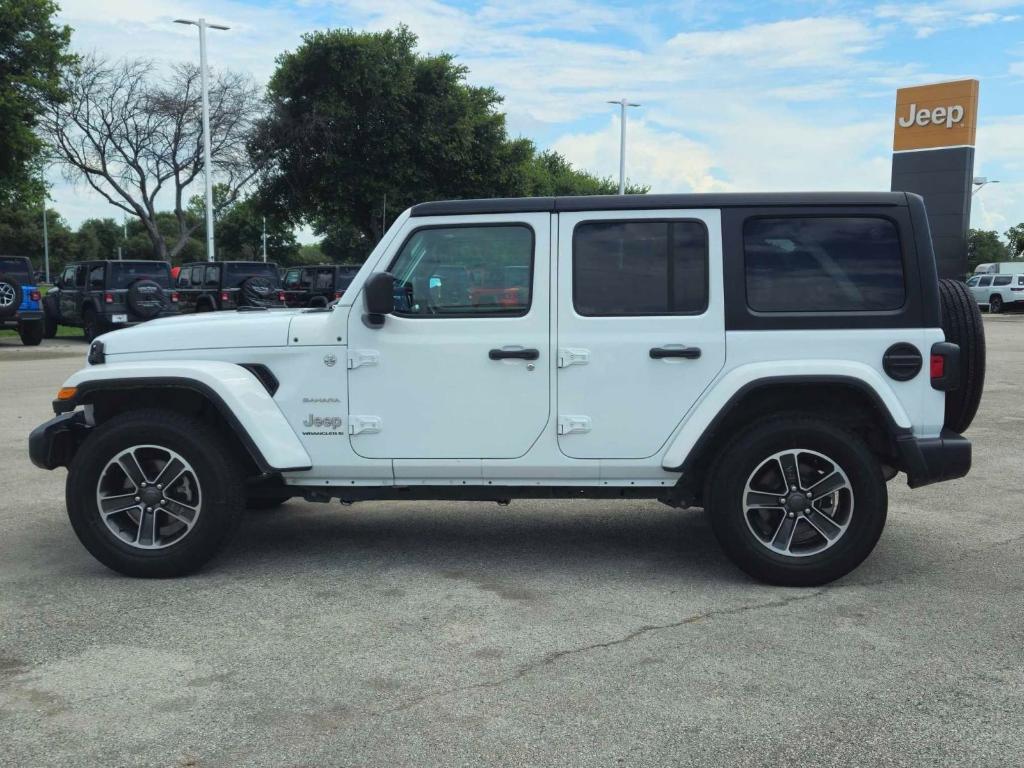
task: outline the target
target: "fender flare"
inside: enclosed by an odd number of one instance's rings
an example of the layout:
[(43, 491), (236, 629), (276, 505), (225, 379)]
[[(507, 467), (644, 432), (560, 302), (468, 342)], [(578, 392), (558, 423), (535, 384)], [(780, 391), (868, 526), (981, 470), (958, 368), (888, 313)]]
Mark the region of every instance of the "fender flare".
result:
[(268, 390), (266, 384), (249, 369), (239, 364), (215, 361), (189, 360), (114, 363), (94, 366), (80, 370), (67, 379), (63, 387), (75, 387), (76, 393), (71, 399), (54, 401), (54, 410), (59, 413), (72, 410), (79, 405), (88, 404), (93, 394), (99, 391), (171, 388), (192, 390), (208, 400), (228, 423), (260, 470), (265, 473), (308, 470), (313, 466), (310, 457)]
[(738, 367), (723, 376), (705, 391), (705, 395), (693, 408), (672, 437), (662, 457), (662, 467), (671, 471), (681, 471), (691, 455), (695, 455), (701, 446), (701, 442), (741, 399), (756, 389), (781, 384), (837, 384), (856, 388), (868, 396), (886, 417), (890, 436), (895, 439), (912, 433), (912, 423), (900, 401), (879, 373), (866, 364), (847, 361), (794, 361), (790, 363), (755, 363)]

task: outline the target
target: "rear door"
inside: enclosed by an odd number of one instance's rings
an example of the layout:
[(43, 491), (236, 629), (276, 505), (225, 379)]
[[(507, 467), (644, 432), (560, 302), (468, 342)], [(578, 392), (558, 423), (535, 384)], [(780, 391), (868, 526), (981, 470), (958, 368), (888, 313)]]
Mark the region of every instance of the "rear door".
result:
[(681, 419), (724, 366), (725, 353), (720, 214), (715, 210), (562, 213), (558, 221), (557, 376), (558, 444), (563, 454), (575, 458), (643, 459), (660, 451)]

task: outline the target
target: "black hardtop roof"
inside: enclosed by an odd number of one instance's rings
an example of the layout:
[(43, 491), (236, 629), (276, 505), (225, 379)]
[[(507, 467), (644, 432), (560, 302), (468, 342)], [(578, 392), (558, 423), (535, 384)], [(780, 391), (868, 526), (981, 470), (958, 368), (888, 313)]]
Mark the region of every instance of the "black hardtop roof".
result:
[(162, 264), (170, 268), (170, 263), (160, 259), (91, 259), (87, 260), (68, 262), (65, 267), (71, 266), (105, 264)]
[(729, 207), (886, 206), (907, 206), (907, 192), (783, 192), (778, 193), (730, 193), (615, 195), (477, 199), (428, 202), (412, 206), (410, 215), (416, 217), (443, 215), (540, 212), (566, 212), (628, 210), (718, 208)]
[(277, 266), (276, 262), (269, 261), (265, 262), (261, 260), (217, 260), (212, 262), (204, 260), (184, 263), (180, 266), (183, 268), (200, 265), (217, 264), (215, 265), (226, 264), (234, 264), (268, 266)]

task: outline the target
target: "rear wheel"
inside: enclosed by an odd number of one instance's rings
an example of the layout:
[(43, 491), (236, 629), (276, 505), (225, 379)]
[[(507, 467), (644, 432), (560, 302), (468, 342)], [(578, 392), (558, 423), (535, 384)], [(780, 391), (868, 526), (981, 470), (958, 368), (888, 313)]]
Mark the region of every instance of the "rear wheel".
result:
[(170, 577), (194, 572), (211, 559), (226, 543), (237, 526), (244, 501), (241, 469), (231, 450), (215, 431), (197, 419), (159, 409), (129, 412), (99, 426), (78, 451), (70, 467), (66, 488), (68, 514), (77, 537), (94, 557), (108, 567), (126, 575), (142, 577)]
[(706, 481), (705, 504), (715, 536), (732, 562), (752, 576), (768, 583), (789, 586), (821, 585), (844, 576), (858, 566), (874, 548), (884, 527), (887, 513), (887, 491), (880, 464), (859, 437), (827, 421), (797, 414), (761, 420), (737, 436), (719, 455)]
[(44, 336), (44, 324), (42, 320), (34, 320), (32, 321), (23, 321), (19, 323), (18, 330), (23, 345), (28, 346), (36, 346), (40, 344)]
[(997, 295), (990, 296), (989, 305), (989, 309), (990, 313), (997, 314), (1002, 312), (1003, 306), (1003, 302), (1001, 297)]

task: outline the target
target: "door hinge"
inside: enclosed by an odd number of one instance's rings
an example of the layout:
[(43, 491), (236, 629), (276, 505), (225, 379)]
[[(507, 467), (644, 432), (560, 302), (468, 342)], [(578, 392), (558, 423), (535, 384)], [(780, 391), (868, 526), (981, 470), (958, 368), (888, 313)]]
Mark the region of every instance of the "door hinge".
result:
[(560, 416), (558, 419), (558, 434), (563, 435), (573, 433), (585, 433), (591, 431), (591, 421), (590, 417), (582, 415), (571, 415), (569, 416)]
[(558, 360), (557, 364), (559, 368), (567, 367), (576, 364), (587, 364), (589, 361), (590, 351), (586, 349), (574, 348), (563, 348), (558, 350)]
[(367, 433), (377, 433), (381, 431), (382, 425), (381, 418), (374, 416), (349, 415), (349, 435), (357, 435)]
[(351, 350), (348, 352), (347, 365), (348, 369), (354, 369), (366, 365), (377, 365), (379, 362), (379, 352), (375, 350)]

